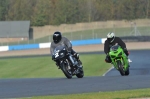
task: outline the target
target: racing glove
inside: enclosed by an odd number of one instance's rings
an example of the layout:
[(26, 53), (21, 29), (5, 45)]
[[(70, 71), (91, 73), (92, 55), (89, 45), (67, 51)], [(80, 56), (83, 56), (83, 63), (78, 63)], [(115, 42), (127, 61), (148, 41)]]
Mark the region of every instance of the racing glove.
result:
[(55, 60), (55, 56), (53, 55), (52, 55), (52, 60), (56, 61)]
[(128, 52), (127, 48), (124, 48), (124, 53), (128, 56), (129, 56), (129, 52)]
[(105, 62), (110, 63), (111, 63), (111, 60), (109, 54), (106, 54)]

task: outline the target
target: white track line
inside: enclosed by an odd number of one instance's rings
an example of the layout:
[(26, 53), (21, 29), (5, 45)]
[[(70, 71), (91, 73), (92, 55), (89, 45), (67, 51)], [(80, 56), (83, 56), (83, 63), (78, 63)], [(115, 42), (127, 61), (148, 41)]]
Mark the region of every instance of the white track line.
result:
[(102, 75), (103, 76), (104, 76), (115, 67), (113, 65), (107, 72)]

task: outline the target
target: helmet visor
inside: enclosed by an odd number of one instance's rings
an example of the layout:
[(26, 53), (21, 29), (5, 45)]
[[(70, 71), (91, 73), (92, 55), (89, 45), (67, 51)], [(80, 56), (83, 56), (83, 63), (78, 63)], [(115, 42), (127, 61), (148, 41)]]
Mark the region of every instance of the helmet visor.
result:
[(114, 40), (114, 37), (110, 38), (107, 38), (108, 41), (111, 42)]
[(54, 43), (58, 43), (61, 39), (61, 36), (53, 36), (53, 39)]

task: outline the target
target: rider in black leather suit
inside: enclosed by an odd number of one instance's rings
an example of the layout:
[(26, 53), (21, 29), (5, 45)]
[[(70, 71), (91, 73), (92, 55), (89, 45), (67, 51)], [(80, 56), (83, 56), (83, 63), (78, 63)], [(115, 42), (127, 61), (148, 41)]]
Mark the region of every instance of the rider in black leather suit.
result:
[[(57, 31), (55, 33), (54, 31), (53, 37), (53, 41), (51, 42), (50, 51), (52, 56), (54, 55), (52, 55), (54, 50), (57, 46), (61, 45), (65, 46), (68, 51), (68, 53), (71, 53), (75, 58), (79, 60), (79, 54), (75, 52), (72, 48), (72, 44), (71, 43), (66, 37), (62, 37), (62, 36), (61, 32)], [(56, 65), (59, 66), (59, 62), (57, 61), (56, 60)], [(74, 65), (75, 65), (75, 62), (71, 63)], [(52, 59), (53, 60), (55, 61), (53, 56)]]

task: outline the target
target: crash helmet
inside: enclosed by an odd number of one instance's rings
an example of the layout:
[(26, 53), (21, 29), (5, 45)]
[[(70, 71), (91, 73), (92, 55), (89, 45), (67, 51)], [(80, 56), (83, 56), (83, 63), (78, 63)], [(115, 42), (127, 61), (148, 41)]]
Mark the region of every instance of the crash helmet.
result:
[(113, 42), (115, 38), (115, 34), (113, 32), (109, 32), (107, 35), (107, 41), (108, 39), (109, 43), (112, 43)]
[(61, 41), (62, 37), (61, 32), (57, 31), (55, 33), (54, 31), (53, 38), (53, 42), (55, 43), (59, 43)]

